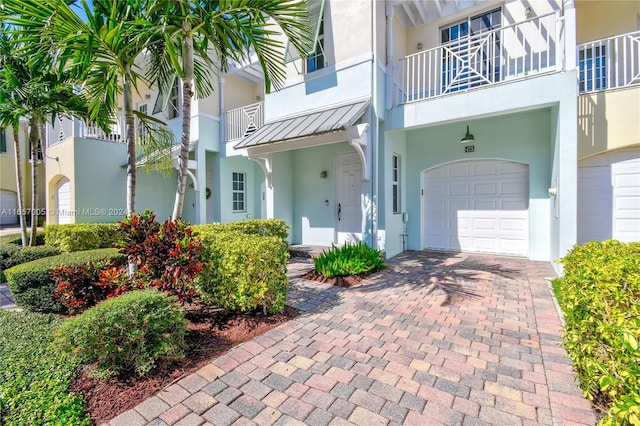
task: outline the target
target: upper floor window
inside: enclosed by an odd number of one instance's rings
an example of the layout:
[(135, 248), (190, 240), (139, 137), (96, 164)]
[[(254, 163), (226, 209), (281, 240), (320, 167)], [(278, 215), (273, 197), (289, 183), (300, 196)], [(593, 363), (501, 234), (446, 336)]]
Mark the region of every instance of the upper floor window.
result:
[(233, 212), (236, 213), (246, 212), (246, 174), (241, 172), (232, 172), (232, 204)]
[(490, 31), (501, 27), (502, 19), (502, 12), (500, 8), (471, 17), (459, 23), (441, 29), (441, 43), (447, 47), (442, 49), (442, 89), (444, 93), (453, 92), (499, 81), (500, 77), (500, 51), (501, 41), (499, 32), (489, 33)]
[(167, 114), (168, 118), (171, 119), (178, 117), (180, 114), (180, 79), (175, 78), (167, 97), (165, 94), (159, 93), (156, 99), (153, 110), (153, 114), (157, 114), (168, 109)]
[(6, 153), (7, 151), (7, 142), (5, 130), (1, 130), (3, 131), (0, 131), (0, 153)]
[[(141, 143), (145, 143), (146, 142), (148, 130), (144, 126), (141, 122), (139, 119), (139, 121), (137, 131), (137, 135), (138, 139)], [(140, 104), (138, 108), (139, 112), (142, 114), (147, 115), (148, 111), (148, 109), (147, 104)]]
[(292, 43), (288, 42), (285, 52), (285, 62), (291, 62), (303, 58), (304, 73), (310, 73), (325, 67), (325, 54), (324, 47), (325, 43), (324, 28), (324, 8), (325, 0), (307, 0), (308, 16), (307, 23), (310, 30), (308, 34), (308, 40), (304, 43), (303, 50), (299, 51)]
[(310, 73), (318, 70), (324, 68), (325, 64), (324, 45), (324, 26), (323, 19), (321, 16), (320, 21), (320, 25), (318, 34), (317, 41), (314, 52), (306, 58), (306, 67), (305, 72)]
[(578, 55), (579, 77), (579, 89), (581, 93), (607, 89), (606, 72), (606, 55), (605, 46), (593, 46), (581, 48)]

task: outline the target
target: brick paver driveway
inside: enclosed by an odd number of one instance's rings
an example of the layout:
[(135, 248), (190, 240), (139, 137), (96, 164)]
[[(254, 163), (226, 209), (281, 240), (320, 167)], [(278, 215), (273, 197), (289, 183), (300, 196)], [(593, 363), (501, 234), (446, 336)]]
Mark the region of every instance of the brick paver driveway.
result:
[(289, 303), (305, 312), (300, 317), (244, 344), (111, 421), (110, 425), (163, 424), (199, 425), (204, 424), (307, 424), (311, 425), (342, 424), (376, 425), (395, 424), (429, 425), (442, 424), (458, 425), (595, 424), (594, 414), (576, 385), (571, 365), (560, 345), (561, 323), (544, 277), (554, 275), (549, 264), (513, 258), (427, 252), (408, 252), (392, 259), (390, 268), (347, 290), (294, 278), (312, 266), (308, 263), (291, 263), (292, 288)]

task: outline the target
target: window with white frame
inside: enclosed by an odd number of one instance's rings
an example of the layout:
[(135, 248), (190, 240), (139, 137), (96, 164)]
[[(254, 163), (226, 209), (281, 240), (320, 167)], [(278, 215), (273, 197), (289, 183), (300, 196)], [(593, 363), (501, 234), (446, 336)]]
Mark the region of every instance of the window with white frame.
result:
[(232, 172), (232, 202), (233, 212), (236, 213), (246, 212), (246, 173), (238, 172)]
[[(137, 130), (137, 134), (139, 142), (144, 143), (145, 143), (148, 135), (147, 134), (148, 132), (146, 127), (142, 124), (142, 120), (139, 119), (138, 122)], [(147, 115), (148, 108), (147, 110), (147, 104), (140, 104), (138, 108), (139, 112), (142, 114)]]
[(400, 173), (401, 161), (399, 154), (393, 154), (392, 159), (392, 205), (394, 214), (401, 212), (401, 177)]
[(606, 72), (606, 51), (604, 45), (596, 45), (583, 49), (579, 49), (578, 67), (579, 65), (579, 87), (580, 93), (602, 90), (607, 89)]
[(324, 21), (322, 15), (320, 18), (319, 33), (318, 31), (317, 42), (314, 51), (307, 57), (306, 62), (306, 66), (305, 71), (307, 74), (316, 71), (325, 67), (324, 42)]
[(180, 114), (180, 88), (179, 86), (180, 80), (176, 77), (172, 86), (169, 99), (169, 112), (168, 110), (169, 119), (177, 118)]
[(6, 135), (4, 130), (0, 131), (0, 153), (6, 153), (7, 151), (7, 142)]

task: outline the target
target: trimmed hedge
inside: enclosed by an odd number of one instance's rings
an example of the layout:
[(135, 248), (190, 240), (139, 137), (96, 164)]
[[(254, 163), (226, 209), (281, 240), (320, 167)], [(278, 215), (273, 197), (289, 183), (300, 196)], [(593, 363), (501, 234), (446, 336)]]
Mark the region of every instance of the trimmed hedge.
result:
[[(11, 244), (20, 246), (22, 245), (21, 234), (17, 233), (13, 233), (15, 234), (11, 234), (0, 236), (0, 245), (5, 244)], [(40, 231), (36, 236), (36, 245), (44, 245), (45, 241), (44, 234)], [(27, 232), (27, 242), (31, 233)]]
[(67, 390), (76, 370), (77, 365), (61, 352), (52, 346), (55, 331), (61, 322), (57, 317), (50, 315), (0, 310), (0, 377), (0, 425), (92, 425), (91, 421), (84, 413), (84, 405), (82, 399)]
[(50, 275), (50, 271), (62, 265), (70, 265), (85, 264), (89, 262), (108, 261), (113, 259), (124, 260), (124, 256), (119, 253), (117, 249), (100, 249), (71, 253), (65, 253), (55, 256), (47, 257), (15, 266), (5, 271), (6, 277), (11, 291), (18, 305), (31, 311), (62, 313), (67, 309), (53, 297), (55, 284)]
[(11, 244), (0, 244), (0, 284), (6, 281), (4, 271), (14, 266), (42, 258), (60, 254), (60, 250), (58, 248), (50, 246), (44, 246), (24, 247)]
[(223, 224), (217, 224), (195, 225), (191, 227), (196, 232), (202, 229), (207, 231), (228, 232), (237, 232), (252, 235), (274, 236), (286, 241), (289, 227), (283, 220), (277, 219), (249, 219), (246, 220)]
[(187, 325), (182, 308), (174, 303), (174, 299), (154, 290), (137, 290), (102, 302), (81, 314), (66, 321), (56, 333), (56, 346), (64, 353), (69, 353), (77, 363), (90, 363), (96, 365), (91, 375), (103, 377), (134, 372), (141, 377), (153, 369), (157, 363), (176, 360), (183, 357), (184, 337), (187, 331)]
[(640, 338), (640, 243), (624, 244), (614, 240), (602, 242), (591, 242), (581, 246), (576, 246), (560, 261), (564, 266), (564, 277), (554, 280), (554, 288), (559, 295), (559, 301), (565, 317), (564, 345), (578, 372), (581, 386), (586, 396), (608, 414), (600, 423), (605, 425), (624, 424), (640, 424), (640, 348), (638, 342)]
[(196, 285), (204, 302), (215, 304), (229, 311), (249, 311), (261, 306), (270, 313), (278, 312), (283, 309), (288, 289), (287, 267), (288, 245), (281, 237), (250, 234), (220, 230), (219, 225), (201, 225), (197, 227), (197, 234), (202, 240), (201, 258), (204, 262), (203, 269), (196, 280)]
[(57, 247), (63, 252), (72, 252), (115, 247), (118, 240), (117, 223), (82, 223), (80, 224), (66, 224), (60, 225), (54, 224), (46, 226), (44, 230), (45, 240), (46, 244)]

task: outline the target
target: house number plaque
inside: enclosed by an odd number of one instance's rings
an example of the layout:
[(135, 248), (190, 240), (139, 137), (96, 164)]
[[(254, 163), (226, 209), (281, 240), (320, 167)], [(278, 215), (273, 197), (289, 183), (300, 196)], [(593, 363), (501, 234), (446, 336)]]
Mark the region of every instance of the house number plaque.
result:
[(475, 150), (475, 146), (473, 145), (467, 145), (469, 146), (465, 146), (465, 153), (473, 153)]

